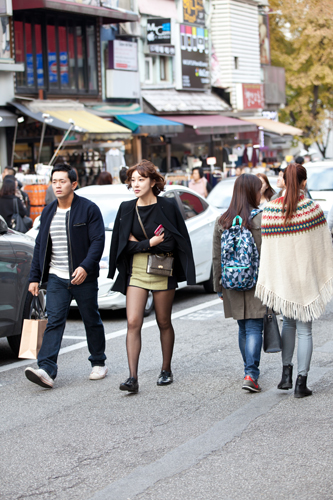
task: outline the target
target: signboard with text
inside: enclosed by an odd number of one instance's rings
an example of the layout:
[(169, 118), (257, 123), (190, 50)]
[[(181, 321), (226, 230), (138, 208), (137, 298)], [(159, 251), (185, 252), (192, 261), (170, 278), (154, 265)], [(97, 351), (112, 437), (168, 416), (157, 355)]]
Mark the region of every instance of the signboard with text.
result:
[(129, 42), (121, 40), (114, 40), (109, 42), (109, 69), (121, 70), (130, 71), (137, 71), (138, 69), (137, 44), (133, 42)]
[(147, 19), (147, 44), (171, 44), (171, 19)]
[(198, 26), (180, 25), (181, 57), (182, 79), (182, 88), (190, 90), (204, 90), (210, 85), (209, 57), (208, 30)]
[(205, 19), (204, 0), (183, 0), (183, 19), (185, 23), (204, 25), (205, 23)]
[(250, 109), (257, 109), (264, 108), (264, 99), (263, 84), (242, 84), (243, 104), (243, 110)]

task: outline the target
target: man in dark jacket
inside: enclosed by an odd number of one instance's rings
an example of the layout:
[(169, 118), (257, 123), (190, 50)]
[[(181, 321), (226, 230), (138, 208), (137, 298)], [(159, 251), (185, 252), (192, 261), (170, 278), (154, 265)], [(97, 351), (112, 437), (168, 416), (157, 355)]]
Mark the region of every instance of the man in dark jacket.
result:
[(104, 249), (105, 237), (105, 229), (101, 213), (96, 204), (74, 193), (77, 184), (75, 171), (67, 164), (59, 164), (53, 168), (51, 176), (52, 185), (57, 199), (44, 209), (41, 216), (39, 233), (36, 241), (30, 275), (29, 291), (36, 296), (42, 283), (47, 281), (47, 304), (48, 322), (38, 359), (38, 370), (28, 367), (24, 373), (29, 380), (45, 388), (52, 388), (57, 374), (57, 359), (72, 297), (76, 300), (85, 326), (92, 370), (89, 379), (96, 380), (104, 378), (107, 373), (105, 350), (105, 337), (103, 324), (98, 310), (97, 297), (98, 290), (97, 279), (99, 275), (99, 263)]

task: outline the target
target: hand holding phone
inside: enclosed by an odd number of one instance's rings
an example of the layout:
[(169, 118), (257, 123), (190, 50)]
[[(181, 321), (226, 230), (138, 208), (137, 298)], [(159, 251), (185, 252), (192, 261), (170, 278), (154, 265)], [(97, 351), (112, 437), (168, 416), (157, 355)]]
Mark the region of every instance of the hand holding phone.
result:
[(154, 233), (156, 236), (160, 236), (164, 231), (164, 227), (161, 224), (155, 229)]

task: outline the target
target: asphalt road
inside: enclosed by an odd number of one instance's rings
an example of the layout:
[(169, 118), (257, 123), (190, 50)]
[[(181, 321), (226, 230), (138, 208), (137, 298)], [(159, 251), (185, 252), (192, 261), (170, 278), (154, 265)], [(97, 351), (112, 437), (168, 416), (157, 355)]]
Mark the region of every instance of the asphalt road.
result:
[(59, 374), (53, 390), (44, 390), (28, 382), (24, 376), (24, 367), (32, 362), (14, 360), (3, 339), (0, 343), (1, 460), (0, 469), (0, 498), (7, 500), (22, 499), (101, 500), (188, 500), (279, 499), (333, 499), (332, 425), (333, 347), (331, 328), (333, 316), (333, 302), (328, 306), (326, 314), (314, 324), (314, 352), (308, 385), (315, 391), (312, 397), (299, 400), (293, 398), (293, 391), (278, 391), (276, 387), (281, 374), (280, 354), (262, 354), (261, 375), (262, 394), (250, 394), (242, 390), (242, 363), (237, 343), (236, 323), (223, 317), (222, 305), (215, 295), (204, 295), (201, 287), (191, 287), (177, 292), (173, 313), (176, 341), (173, 368), (175, 383), (167, 387), (158, 387), (156, 383), (161, 359), (157, 327), (153, 315), (145, 319), (139, 381), (141, 391), (136, 395), (124, 394), (118, 390), (119, 383), (127, 378), (127, 364), (125, 348), (125, 317), (123, 312), (102, 313), (107, 337), (108, 377), (101, 381), (88, 381), (90, 369), (82, 324), (77, 313), (71, 313), (66, 329), (62, 352), (59, 358)]

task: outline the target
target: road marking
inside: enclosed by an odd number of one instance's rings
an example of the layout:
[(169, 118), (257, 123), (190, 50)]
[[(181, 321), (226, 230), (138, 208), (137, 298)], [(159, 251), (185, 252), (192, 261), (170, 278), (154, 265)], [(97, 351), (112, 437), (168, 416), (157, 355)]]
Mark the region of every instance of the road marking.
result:
[[(221, 299), (219, 298), (182, 310), (172, 314), (172, 320), (178, 319), (185, 315), (194, 313), (196, 312), (213, 306), (219, 304), (222, 306)], [(25, 366), (36, 362), (36, 360), (24, 360), (16, 362), (0, 367), (0, 373)], [(87, 341), (85, 340), (69, 346), (65, 347), (60, 350), (59, 355), (65, 354), (85, 347), (87, 346)], [(124, 328), (115, 332), (106, 334), (106, 340), (108, 340), (122, 336), (127, 334), (127, 328)], [(157, 325), (156, 320), (152, 320), (144, 322), (142, 329), (146, 329)]]
[(207, 311), (196, 312), (194, 313), (185, 315), (180, 317), (179, 319), (183, 320), (204, 321), (218, 315), (223, 315), (223, 310), (209, 310)]
[[(224, 446), (243, 433), (252, 422), (259, 417), (266, 415), (269, 411), (287, 398), (293, 396), (293, 390), (288, 394), (283, 395), (275, 387), (254, 396), (249, 403), (243, 405), (224, 419), (215, 423), (210, 429), (198, 436), (173, 449), (157, 460), (145, 466), (139, 466), (126, 476), (113, 482), (95, 494), (90, 500), (103, 500), (107, 499), (128, 500), (145, 492), (149, 496), (149, 488), (153, 487), (160, 481), (164, 481), (192, 468), (211, 455), (222, 450)], [(313, 367), (311, 371), (311, 383), (315, 384), (323, 377), (332, 372), (332, 367)]]
[(86, 339), (86, 336), (78, 336), (64, 335), (63, 338), (64, 339), (82, 340)]

